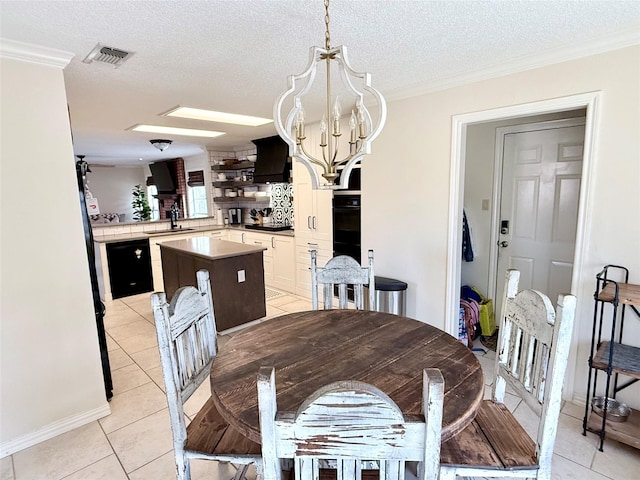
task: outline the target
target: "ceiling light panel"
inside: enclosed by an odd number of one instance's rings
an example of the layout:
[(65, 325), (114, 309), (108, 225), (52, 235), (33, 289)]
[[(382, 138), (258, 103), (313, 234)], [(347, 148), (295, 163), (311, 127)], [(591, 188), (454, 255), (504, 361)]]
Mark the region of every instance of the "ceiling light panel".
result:
[(167, 116), (183, 118), (209, 121), (247, 126), (261, 126), (273, 122), (272, 119), (235, 114), (187, 107), (178, 107), (162, 115)]
[(129, 129), (130, 130), (139, 132), (158, 133), (172, 135), (174, 135), (214, 138), (225, 134), (225, 132), (212, 131), (208, 130), (189, 129), (163, 126), (149, 125), (137, 125)]

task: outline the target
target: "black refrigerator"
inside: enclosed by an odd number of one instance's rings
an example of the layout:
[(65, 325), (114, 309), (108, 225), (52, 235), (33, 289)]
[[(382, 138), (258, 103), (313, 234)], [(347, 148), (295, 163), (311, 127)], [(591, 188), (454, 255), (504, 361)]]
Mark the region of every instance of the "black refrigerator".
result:
[(96, 267), (96, 262), (95, 251), (92, 230), (88, 213), (85, 194), (86, 176), (87, 171), (89, 171), (87, 162), (83, 161), (84, 155), (77, 155), (76, 167), (77, 179), (85, 239), (90, 275), (95, 317), (97, 327), (99, 344), (106, 397), (109, 401), (113, 395), (112, 391), (113, 387), (108, 354), (104, 324), (105, 305), (101, 301), (100, 297)]

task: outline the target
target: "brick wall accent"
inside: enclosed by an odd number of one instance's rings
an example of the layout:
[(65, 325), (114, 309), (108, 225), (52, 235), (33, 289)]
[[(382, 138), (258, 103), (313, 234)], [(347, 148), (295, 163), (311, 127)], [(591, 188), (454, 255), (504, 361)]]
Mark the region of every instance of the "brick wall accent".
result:
[(170, 219), (170, 210), (174, 203), (178, 203), (180, 214), (180, 219), (186, 218), (186, 201), (187, 187), (184, 164), (184, 160), (181, 158), (175, 158), (177, 159), (167, 160), (170, 169), (176, 181), (176, 195), (158, 195), (160, 215), (160, 219)]

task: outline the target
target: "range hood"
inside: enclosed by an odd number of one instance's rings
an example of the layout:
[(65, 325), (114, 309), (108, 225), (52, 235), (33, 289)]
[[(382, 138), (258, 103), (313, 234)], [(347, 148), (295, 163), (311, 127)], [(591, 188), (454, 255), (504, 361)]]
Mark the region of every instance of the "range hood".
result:
[(289, 146), (279, 135), (274, 136), (251, 141), (257, 146), (257, 157), (253, 179), (254, 183), (285, 183), (289, 182), (291, 164), (289, 160)]

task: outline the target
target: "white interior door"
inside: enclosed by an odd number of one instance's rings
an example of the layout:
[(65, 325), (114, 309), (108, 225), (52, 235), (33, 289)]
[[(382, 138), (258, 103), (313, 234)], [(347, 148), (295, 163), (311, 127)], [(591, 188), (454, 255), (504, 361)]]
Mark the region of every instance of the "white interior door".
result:
[[(500, 312), (506, 270), (511, 268), (521, 270), (519, 289), (535, 289), (547, 294), (555, 305), (559, 293), (571, 292), (571, 286), (580, 192), (585, 124), (574, 126), (551, 126), (537, 130), (509, 133), (504, 134), (500, 209), (498, 225), (498, 256), (496, 278), (496, 312)], [(552, 125), (563, 125), (561, 121)]]

